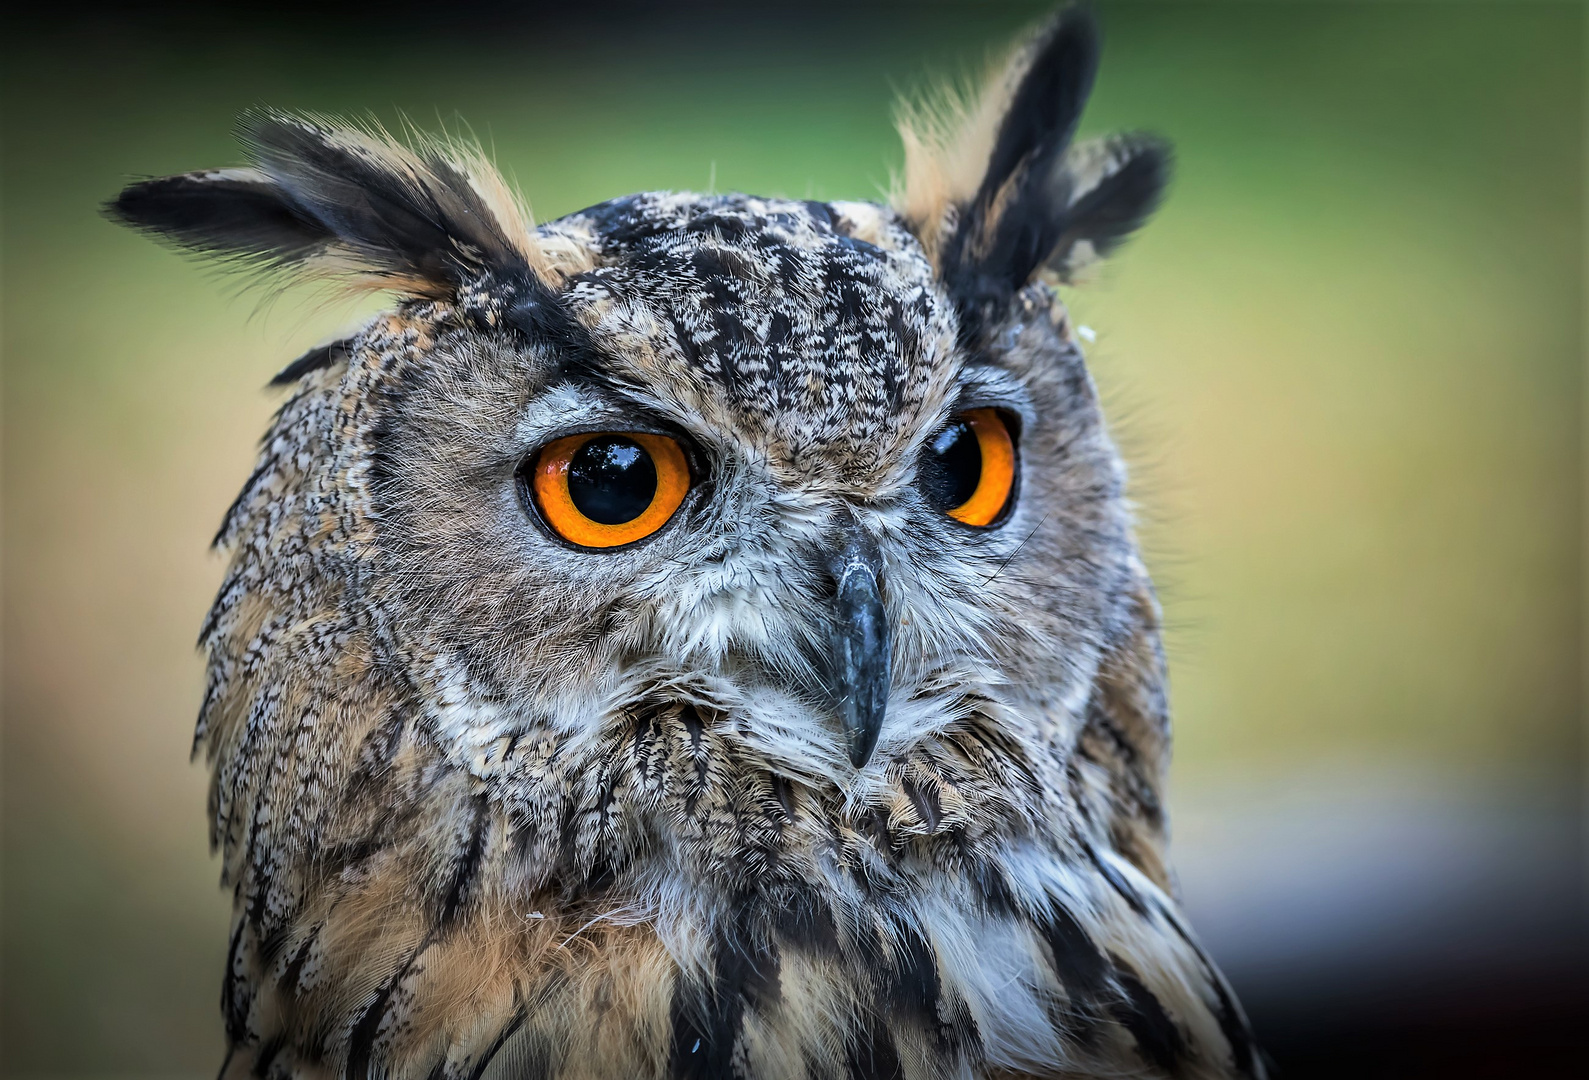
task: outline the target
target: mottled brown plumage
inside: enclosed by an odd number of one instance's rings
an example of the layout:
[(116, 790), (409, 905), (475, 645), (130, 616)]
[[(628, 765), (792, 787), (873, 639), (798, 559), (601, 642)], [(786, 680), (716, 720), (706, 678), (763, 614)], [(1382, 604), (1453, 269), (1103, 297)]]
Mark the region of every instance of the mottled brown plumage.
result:
[[(957, 121), (913, 122), (898, 207), (679, 194), (632, 195), (534, 229), (479, 158), (273, 114), (250, 120), (251, 167), (134, 184), (112, 207), (116, 216), (188, 246), (288, 274), (308, 271), (398, 292), (398, 307), (282, 373), (292, 391), (217, 539), (233, 561), (201, 638), (211, 663), (196, 745), (213, 767), (212, 828), (237, 905), (223, 993), (231, 1077), (1021, 1077), (1262, 1075), (1237, 1004), (1182, 922), (1166, 870), (1161, 786), (1169, 741), (1157, 605), (1132, 535), (1122, 468), (1051, 278), (1067, 279), (1142, 221), (1163, 187), (1166, 151), (1144, 136), (1070, 145), (1097, 52), (1089, 20), (1071, 11), (1032, 36)], [(666, 524), (642, 540), (602, 549), (565, 540), (526, 479), (556, 441), (591, 432), (651, 432), (688, 450), (690, 490)], [(967, 524), (945, 513), (943, 469), (992, 468), (944, 449), (958, 419), (978, 409), (1014, 433), (1020, 474), (999, 518)]]

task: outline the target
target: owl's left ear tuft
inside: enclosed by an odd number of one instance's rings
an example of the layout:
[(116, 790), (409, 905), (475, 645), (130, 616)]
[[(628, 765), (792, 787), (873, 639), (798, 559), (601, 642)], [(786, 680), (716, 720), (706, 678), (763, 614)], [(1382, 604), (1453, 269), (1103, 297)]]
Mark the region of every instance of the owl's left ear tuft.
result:
[(1118, 135), (1072, 145), (1076, 128), (1095, 77), (1099, 52), (1096, 25), (1084, 7), (1070, 7), (1058, 14), (998, 68), (981, 91), (964, 97), (944, 93), (934, 105), (905, 109), (899, 124), (907, 155), (893, 205), (918, 236), (944, 283), (970, 321), (985, 321), (1043, 269), (1071, 282), (1092, 262), (1110, 252), (1149, 216), (1158, 203), (1170, 174), (1170, 150), (1166, 141), (1144, 134)]
[(559, 275), (531, 232), (528, 214), (478, 148), (457, 142), (418, 138), (408, 147), (382, 133), (274, 111), (245, 116), (239, 132), (251, 159), (250, 166), (152, 179), (130, 185), (104, 208), (111, 219), (157, 235), (184, 248), (248, 267), (296, 277), (333, 278), (352, 288), (390, 289), (413, 296), (444, 297), (485, 273), (549, 281)]

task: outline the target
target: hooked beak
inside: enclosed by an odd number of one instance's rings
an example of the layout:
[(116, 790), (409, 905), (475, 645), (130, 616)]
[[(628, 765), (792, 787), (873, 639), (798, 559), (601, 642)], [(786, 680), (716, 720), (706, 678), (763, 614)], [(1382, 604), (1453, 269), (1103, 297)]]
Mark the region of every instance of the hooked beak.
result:
[(857, 535), (830, 564), (837, 585), (833, 626), (830, 639), (830, 691), (849, 746), (850, 759), (858, 769), (868, 761), (876, 745), (885, 713), (890, 687), (890, 633), (879, 589), (880, 560), (874, 544)]

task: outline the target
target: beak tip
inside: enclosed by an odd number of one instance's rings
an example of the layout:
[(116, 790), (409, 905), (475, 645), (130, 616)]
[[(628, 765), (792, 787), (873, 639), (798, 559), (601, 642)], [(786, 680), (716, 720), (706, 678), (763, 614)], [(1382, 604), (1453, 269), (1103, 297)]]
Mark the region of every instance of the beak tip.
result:
[(852, 766), (858, 770), (864, 767), (871, 759), (874, 753), (878, 739), (878, 731), (874, 729), (868, 732), (864, 731), (855, 732), (850, 739), (849, 756)]

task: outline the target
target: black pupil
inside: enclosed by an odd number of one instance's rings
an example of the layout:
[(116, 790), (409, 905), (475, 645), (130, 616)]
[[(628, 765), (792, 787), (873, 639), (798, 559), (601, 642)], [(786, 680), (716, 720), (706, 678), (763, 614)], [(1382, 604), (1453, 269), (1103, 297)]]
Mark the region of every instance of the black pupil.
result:
[(568, 471), (568, 486), (570, 497), (576, 508), (589, 519), (601, 524), (618, 525), (633, 521), (651, 505), (657, 489), (657, 473), (650, 455), (635, 441), (619, 435), (603, 435), (586, 442), (572, 457)]
[(921, 485), (926, 498), (936, 508), (945, 512), (955, 509), (970, 500), (979, 485), (982, 469), (982, 455), (977, 437), (967, 422), (959, 420), (952, 423), (929, 444), (921, 470)]

